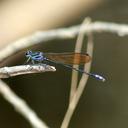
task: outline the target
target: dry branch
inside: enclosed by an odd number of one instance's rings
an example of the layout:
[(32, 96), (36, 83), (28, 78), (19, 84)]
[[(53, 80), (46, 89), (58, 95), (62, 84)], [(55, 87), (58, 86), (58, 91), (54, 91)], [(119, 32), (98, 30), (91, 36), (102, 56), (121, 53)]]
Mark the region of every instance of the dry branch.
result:
[[(72, 95), (72, 97), (70, 97), (70, 100), (68, 108), (64, 117), (64, 119), (61, 125), (61, 128), (67, 128), (69, 124), (73, 114), (83, 92), (86, 86), (87, 82), (89, 76), (84, 74), (83, 74), (76, 88), (75, 89), (75, 90)], [(88, 33), (87, 51), (87, 53), (89, 53), (92, 57), (93, 53), (93, 38), (91, 33), (92, 32)], [(78, 41), (77, 43), (79, 43), (79, 47), (78, 44), (76, 44), (75, 50), (81, 51), (80, 50), (83, 43), (83, 34), (81, 30), (81, 28), (78, 36), (80, 43)], [(88, 63), (84, 65), (84, 70), (85, 68), (87, 72), (90, 72), (91, 67), (91, 63)], [(91, 20), (89, 19), (85, 19), (85, 24), (87, 27), (91, 22)], [(72, 87), (74, 83), (75, 83), (75, 84), (74, 88), (76, 85), (75, 81), (73, 84), (72, 82)], [(83, 26), (84, 25), (84, 21), (83, 24), (80, 26)], [(74, 81), (78, 79), (76, 79), (75, 80), (76, 76), (74, 79)]]
[[(84, 34), (85, 34), (82, 30), (83, 26), (87, 25), (85, 26), (87, 26), (91, 23), (91, 19), (89, 18), (85, 18), (83, 22), (80, 27), (76, 42), (75, 47), (75, 52), (76, 52), (80, 53), (82, 48), (84, 38)], [(76, 91), (78, 86), (78, 72), (75, 72), (73, 69), (72, 73), (71, 84), (70, 97), (69, 101), (71, 102), (72, 98)], [(74, 68), (79, 68), (79, 66), (77, 65), (73, 65)]]
[[(56, 39), (66, 39), (73, 38), (79, 33), (80, 25), (76, 26), (73, 26), (73, 27), (57, 29), (53, 30), (45, 31), (39, 31), (31, 35), (20, 39), (16, 41), (11, 43), (2, 49), (0, 51), (0, 61), (1, 61), (11, 55), (17, 52), (18, 51), (33, 45), (44, 42)], [(122, 24), (111, 23), (105, 22), (92, 22), (94, 23), (90, 23), (87, 27), (86, 24), (82, 26), (82, 32), (84, 32), (86, 34), (90, 32), (106, 32), (115, 33), (119, 35), (119, 36), (123, 36), (128, 35), (128, 25)]]
[(0, 78), (6, 78), (14, 76), (26, 74), (35, 73), (47, 72), (52, 71), (52, 72), (57, 70), (52, 66), (51, 66), (44, 64), (39, 64), (37, 65), (23, 65), (10, 67), (6, 67), (0, 68)]
[(8, 86), (9, 85), (6, 85), (1, 79), (0, 82), (0, 92), (5, 99), (14, 107), (17, 112), (18, 112), (26, 118), (32, 126), (34, 128), (48, 128), (48, 127), (36, 114), (27, 104), (24, 100), (17, 96)]

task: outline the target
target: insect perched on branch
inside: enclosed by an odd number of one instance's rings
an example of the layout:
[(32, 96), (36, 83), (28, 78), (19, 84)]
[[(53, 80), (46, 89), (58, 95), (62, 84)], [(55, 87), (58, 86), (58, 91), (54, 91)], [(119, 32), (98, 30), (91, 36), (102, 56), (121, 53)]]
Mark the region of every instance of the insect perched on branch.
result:
[(87, 75), (91, 76), (99, 80), (104, 82), (105, 80), (105, 78), (97, 74), (91, 73), (89, 73), (81, 69), (78, 69), (71, 66), (71, 65), (76, 64), (74, 65), (79, 65), (87, 63), (91, 60), (91, 57), (86, 53), (74, 53), (70, 52), (60, 53), (47, 53), (39, 52), (27, 51), (26, 54), (25, 54), (28, 59), (27, 62), (31, 61), (34, 64), (36, 62), (40, 63), (45, 62), (49, 62), (62, 65), (65, 67), (72, 69), (79, 72), (84, 73)]

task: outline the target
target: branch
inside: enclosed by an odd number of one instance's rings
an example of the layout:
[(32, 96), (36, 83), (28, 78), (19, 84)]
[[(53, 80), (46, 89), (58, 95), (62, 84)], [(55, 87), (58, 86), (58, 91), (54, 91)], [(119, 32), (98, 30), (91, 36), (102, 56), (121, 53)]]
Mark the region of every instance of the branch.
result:
[[(0, 61), (1, 61), (11, 55), (17, 52), (18, 51), (33, 45), (48, 41), (55, 39), (66, 39), (73, 38), (79, 33), (80, 25), (76, 26), (73, 26), (73, 27), (57, 29), (53, 30), (45, 31), (39, 31), (31, 35), (20, 39), (16, 41), (11, 43), (0, 51)], [(128, 25), (122, 24), (111, 23), (105, 22), (92, 22), (94, 23), (90, 23), (87, 27), (86, 24), (82, 26), (82, 32), (84, 32), (86, 34), (90, 32), (106, 32), (115, 33), (119, 35), (119, 36), (123, 36), (128, 35)]]
[(23, 65), (10, 67), (6, 67), (0, 68), (0, 78), (6, 78), (14, 76), (26, 74), (35, 73), (47, 72), (52, 71), (52, 72), (57, 70), (52, 66), (51, 66), (44, 64), (38, 65), (40, 64), (37, 65)]
[(16, 110), (27, 119), (32, 126), (34, 128), (48, 128), (48, 126), (42, 121), (41, 120), (32, 109), (28, 106), (26, 102), (15, 94), (5, 83), (0, 80), (0, 92), (5, 99), (12, 105), (15, 109)]
[[(86, 86), (87, 82), (87, 81), (89, 77), (88, 75), (82, 74), (82, 76), (77, 86), (77, 88), (75, 88), (75, 92), (74, 90), (71, 98), (70, 96), (70, 100), (68, 108), (64, 117), (64, 119), (61, 125), (61, 128), (67, 128), (69, 124), (73, 114), (76, 108), (82, 94)], [(87, 53), (89, 53), (92, 57), (93, 55), (93, 38), (91, 33), (92, 32), (88, 33), (87, 51)], [(80, 37), (78, 37), (80, 42), (78, 47), (78, 45), (77, 43), (75, 48), (79, 51), (80, 51), (80, 48), (83, 42), (83, 34), (81, 30), (81, 28), (78, 36)], [(87, 72), (90, 72), (91, 64), (91, 62), (84, 65), (84, 70), (86, 69)], [(84, 25), (84, 23), (85, 21), (86, 25), (87, 27), (91, 22), (91, 20), (89, 19), (85, 19), (85, 20), (82, 25), (80, 26)], [(75, 81), (78, 79), (72, 79)], [(76, 84), (74, 81), (75, 85), (76, 87)]]
[[(85, 18), (80, 27), (76, 42), (75, 47), (75, 52), (81, 53), (79, 52), (81, 52), (82, 46), (84, 42), (83, 43), (84, 39), (84, 32), (82, 30), (83, 26), (87, 25), (85, 26), (87, 26), (91, 23), (91, 19), (89, 18)], [(77, 72), (73, 70), (72, 73), (71, 84), (70, 97), (69, 102), (71, 102), (72, 98), (76, 91), (78, 86), (78, 72)], [(73, 65), (74, 68), (79, 68), (79, 66), (77, 65)]]

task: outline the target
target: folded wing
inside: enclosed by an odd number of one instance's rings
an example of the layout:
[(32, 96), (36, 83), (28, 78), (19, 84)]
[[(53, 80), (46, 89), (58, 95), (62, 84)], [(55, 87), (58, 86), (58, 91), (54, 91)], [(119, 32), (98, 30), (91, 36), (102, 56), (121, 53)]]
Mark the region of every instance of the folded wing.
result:
[(49, 59), (52, 60), (67, 64), (74, 64), (78, 65), (88, 63), (91, 59), (91, 57), (86, 53), (44, 53), (44, 56)]

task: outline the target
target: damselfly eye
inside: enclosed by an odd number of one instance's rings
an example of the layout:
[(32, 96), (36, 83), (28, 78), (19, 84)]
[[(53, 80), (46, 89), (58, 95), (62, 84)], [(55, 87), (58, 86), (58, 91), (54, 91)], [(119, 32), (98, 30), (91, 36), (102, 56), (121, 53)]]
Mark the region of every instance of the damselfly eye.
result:
[(30, 56), (32, 53), (32, 51), (27, 51), (25, 54), (25, 56)]

